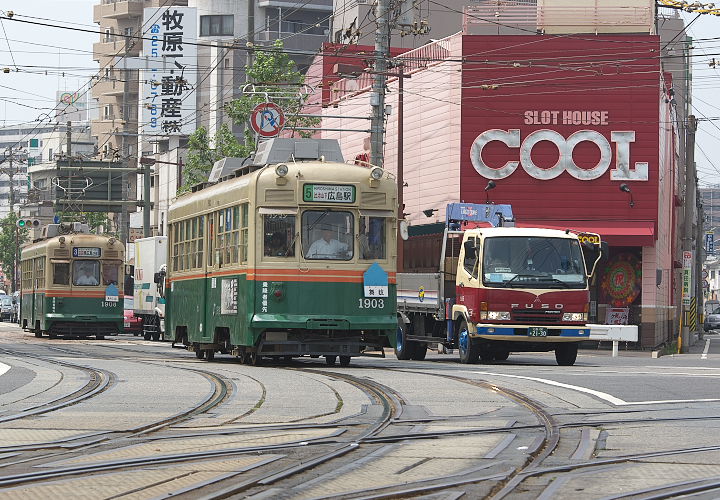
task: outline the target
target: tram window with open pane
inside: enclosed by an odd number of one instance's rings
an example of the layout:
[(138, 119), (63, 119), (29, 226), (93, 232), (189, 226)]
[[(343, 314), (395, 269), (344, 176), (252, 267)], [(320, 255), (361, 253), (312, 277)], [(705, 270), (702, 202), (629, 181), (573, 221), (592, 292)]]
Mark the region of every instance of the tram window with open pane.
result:
[(83, 260), (79, 261), (74, 261), (73, 266), (73, 285), (78, 286), (97, 286), (100, 282), (100, 265), (99, 261), (93, 260)]

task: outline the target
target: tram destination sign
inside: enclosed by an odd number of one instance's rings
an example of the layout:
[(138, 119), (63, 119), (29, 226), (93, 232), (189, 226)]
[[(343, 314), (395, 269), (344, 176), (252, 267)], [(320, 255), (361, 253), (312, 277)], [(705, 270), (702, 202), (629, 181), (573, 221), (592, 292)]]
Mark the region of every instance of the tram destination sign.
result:
[(74, 247), (73, 250), (73, 257), (99, 258), (101, 255), (101, 249), (98, 247)]
[(355, 186), (349, 185), (306, 184), (303, 186), (303, 202), (310, 202), (345, 203), (355, 203)]

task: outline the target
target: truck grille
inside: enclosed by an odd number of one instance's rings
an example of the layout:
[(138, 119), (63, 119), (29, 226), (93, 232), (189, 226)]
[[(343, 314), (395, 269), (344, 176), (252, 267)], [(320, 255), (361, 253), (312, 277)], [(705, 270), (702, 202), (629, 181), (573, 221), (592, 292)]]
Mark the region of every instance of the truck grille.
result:
[(562, 318), (562, 310), (538, 309), (512, 309), (512, 320), (517, 323), (533, 324), (538, 325), (555, 324), (560, 322)]

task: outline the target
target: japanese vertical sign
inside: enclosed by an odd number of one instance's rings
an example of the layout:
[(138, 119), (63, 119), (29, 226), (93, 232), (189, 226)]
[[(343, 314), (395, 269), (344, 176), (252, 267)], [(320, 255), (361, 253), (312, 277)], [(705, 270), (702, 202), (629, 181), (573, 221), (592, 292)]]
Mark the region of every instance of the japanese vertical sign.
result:
[(710, 231), (705, 233), (705, 249), (707, 254), (710, 255), (714, 255), (714, 232)]
[(691, 301), (692, 273), (692, 265), (693, 255), (691, 251), (683, 251), (682, 287), (682, 298), (684, 306), (689, 306)]
[(197, 46), (193, 44), (197, 39), (197, 17), (195, 8), (171, 7), (166, 9), (148, 8), (144, 9), (144, 25), (150, 28), (143, 35), (143, 54), (148, 62), (148, 69), (143, 70), (141, 99), (140, 103), (142, 114), (141, 130), (143, 134), (162, 135), (184, 135), (192, 133), (195, 129), (194, 120), (196, 105), (196, 95), (194, 91), (197, 81)]

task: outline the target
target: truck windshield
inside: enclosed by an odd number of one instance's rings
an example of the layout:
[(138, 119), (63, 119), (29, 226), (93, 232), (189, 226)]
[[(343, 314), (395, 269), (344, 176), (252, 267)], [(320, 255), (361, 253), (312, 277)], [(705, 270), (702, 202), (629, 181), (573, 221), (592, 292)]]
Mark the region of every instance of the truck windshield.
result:
[(586, 277), (583, 258), (578, 240), (565, 238), (529, 237), (514, 237), (491, 237), (485, 239), (483, 253), (483, 282), (485, 286), (494, 287), (539, 288), (586, 288)]

